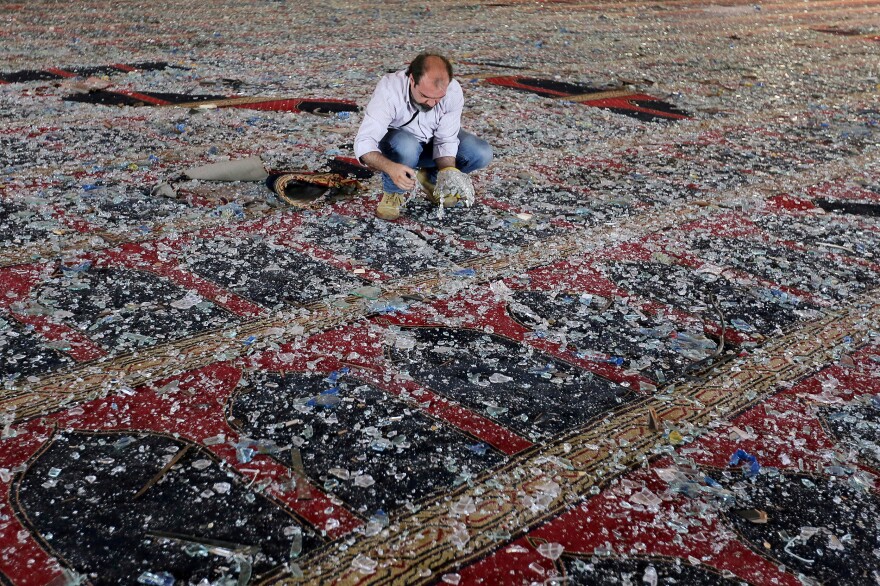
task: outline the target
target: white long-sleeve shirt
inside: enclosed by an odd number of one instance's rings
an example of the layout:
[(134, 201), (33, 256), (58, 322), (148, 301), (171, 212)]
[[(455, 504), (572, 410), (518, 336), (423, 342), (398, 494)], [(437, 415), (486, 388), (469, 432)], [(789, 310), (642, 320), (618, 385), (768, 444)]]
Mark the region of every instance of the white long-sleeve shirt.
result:
[(445, 96), (432, 110), (426, 113), (420, 112), (413, 118), (418, 110), (410, 100), (409, 78), (405, 70), (382, 76), (365, 110), (363, 119), (354, 143), (354, 152), (358, 159), (367, 153), (381, 150), (378, 145), (389, 129), (400, 128), (414, 135), (423, 144), (433, 139), (433, 159), (456, 156), (459, 143), (458, 136), (464, 100), (460, 84), (454, 79), (450, 82)]

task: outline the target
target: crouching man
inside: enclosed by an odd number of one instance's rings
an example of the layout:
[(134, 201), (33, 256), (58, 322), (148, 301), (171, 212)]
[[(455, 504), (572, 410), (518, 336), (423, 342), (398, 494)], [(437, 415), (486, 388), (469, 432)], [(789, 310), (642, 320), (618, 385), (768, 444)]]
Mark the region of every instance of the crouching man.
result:
[(397, 220), (408, 191), (414, 189), (417, 180), (426, 197), (435, 204), (451, 207), (461, 201), (468, 205), (474, 202), (474, 189), (468, 174), (489, 164), (492, 158), (492, 148), (488, 143), (461, 129), (461, 116), (464, 103), (462, 88), (454, 78), (449, 60), (438, 54), (422, 53), (413, 60), (407, 69), (383, 76), (379, 82), (367, 107), (354, 144), (355, 154), (362, 163), (382, 173), (383, 194), (375, 212), (378, 217), (387, 220)]

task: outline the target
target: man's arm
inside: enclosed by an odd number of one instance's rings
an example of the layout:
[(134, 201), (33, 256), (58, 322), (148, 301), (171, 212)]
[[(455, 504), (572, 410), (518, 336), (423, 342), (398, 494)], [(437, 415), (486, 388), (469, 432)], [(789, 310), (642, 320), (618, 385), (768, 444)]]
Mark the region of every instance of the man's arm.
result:
[[(416, 174), (415, 170), (407, 166), (392, 161), (386, 157), (379, 151), (374, 151), (363, 154), (360, 158), (362, 163), (373, 169), (387, 174), (398, 188), (408, 191), (414, 188)], [(452, 157), (452, 166), (455, 161)]]
[(354, 143), (355, 156), (364, 164), (373, 169), (387, 174), (398, 188), (408, 191), (415, 186), (415, 171), (407, 166), (396, 163), (384, 156), (379, 149), (379, 143), (388, 131), (389, 126), (394, 117), (394, 105), (398, 100), (399, 96), (394, 87), (395, 80), (394, 76), (385, 76), (378, 83), (372, 97), (365, 110), (363, 119)]
[(455, 167), (456, 161), (456, 157), (445, 156), (441, 157), (435, 159), (435, 163), (438, 169), (442, 169), (450, 167)]
[(460, 84), (454, 79), (447, 88), (447, 95), (443, 103), (444, 111), (440, 117), (433, 136), (433, 158), (437, 164), (438, 168), (455, 167), (455, 158), (458, 150), (459, 142), (458, 135), (461, 128), (461, 117), (464, 101)]

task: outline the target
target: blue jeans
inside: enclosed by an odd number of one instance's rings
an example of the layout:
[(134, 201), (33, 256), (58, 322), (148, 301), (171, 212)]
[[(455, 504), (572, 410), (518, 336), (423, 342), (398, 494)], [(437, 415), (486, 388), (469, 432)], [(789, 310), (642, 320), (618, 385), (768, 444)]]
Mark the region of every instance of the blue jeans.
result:
[[(433, 183), (436, 178), (437, 168), (433, 157), (433, 141), (423, 144), (412, 134), (404, 130), (390, 129), (379, 144), (380, 150), (384, 156), (392, 161), (417, 169), (424, 169), (429, 170), (429, 178)], [(468, 173), (486, 167), (493, 159), (492, 148), (487, 142), (467, 132), (460, 130), (458, 136), (460, 142), (455, 160), (455, 165), (461, 172)], [(388, 175), (383, 173), (382, 178), (384, 191), (392, 193), (405, 193), (395, 185)]]

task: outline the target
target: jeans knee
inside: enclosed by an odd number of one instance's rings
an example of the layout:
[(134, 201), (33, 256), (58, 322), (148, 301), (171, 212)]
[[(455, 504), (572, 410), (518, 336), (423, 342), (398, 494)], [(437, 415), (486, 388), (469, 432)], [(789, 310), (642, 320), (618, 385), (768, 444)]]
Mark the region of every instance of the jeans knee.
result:
[(470, 135), (461, 143), (459, 150), (459, 161), (457, 161), (458, 166), (465, 172), (470, 172), (487, 167), (493, 158), (493, 150), (490, 144), (486, 141)]
[(412, 167), (417, 165), (423, 147), (416, 137), (406, 131), (393, 130), (388, 132), (379, 145), (381, 151), (383, 155), (392, 161)]
[(472, 163), (477, 168), (484, 168), (488, 166), (493, 159), (493, 150), (490, 144), (484, 140), (478, 139), (477, 147), (474, 151), (474, 159)]

